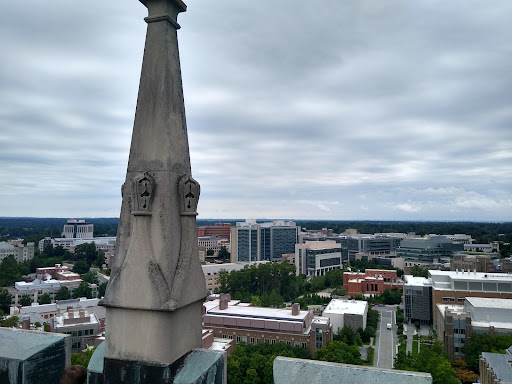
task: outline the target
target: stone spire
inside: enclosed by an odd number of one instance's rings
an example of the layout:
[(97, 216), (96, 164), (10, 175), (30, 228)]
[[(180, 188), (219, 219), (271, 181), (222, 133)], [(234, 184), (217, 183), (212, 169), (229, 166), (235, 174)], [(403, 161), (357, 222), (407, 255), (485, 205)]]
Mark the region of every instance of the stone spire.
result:
[(198, 183), (191, 177), (191, 172), (177, 37), (177, 14), (186, 11), (186, 5), (180, 0), (140, 0), (148, 9), (146, 40), (126, 179), (122, 189), (122, 203), (115, 254), (109, 286), (102, 302), (107, 308), (107, 320), (105, 362), (126, 360), (162, 364), (171, 364), (194, 348), (201, 346), (201, 324), (202, 302), (206, 295), (205, 281), (199, 261), (196, 225), (196, 211), (200, 188)]

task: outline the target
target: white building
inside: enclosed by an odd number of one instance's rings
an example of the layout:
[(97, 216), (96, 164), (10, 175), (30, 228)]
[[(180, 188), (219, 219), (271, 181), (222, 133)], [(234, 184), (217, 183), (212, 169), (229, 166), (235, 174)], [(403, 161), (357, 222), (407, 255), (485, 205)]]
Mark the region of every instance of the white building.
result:
[(85, 220), (81, 220), (71, 219), (72, 220), (67, 220), (67, 224), (64, 225), (62, 235), (60, 235), (64, 238), (92, 238), (94, 237), (93, 233), (94, 225), (86, 222)]
[(351, 327), (355, 332), (360, 328), (365, 329), (367, 323), (368, 301), (356, 300), (332, 299), (324, 310), (322, 314), (323, 317), (328, 317), (333, 327), (334, 334), (336, 333), (346, 325)]
[(24, 245), (21, 240), (13, 240), (6, 242), (0, 242), (0, 262), (5, 258), (12, 254), (17, 262), (22, 262), (27, 261), (33, 258), (34, 254), (34, 249), (35, 245), (32, 241)]
[(341, 245), (332, 240), (325, 241), (307, 241), (303, 244), (296, 244), (294, 260), (296, 268), (296, 275), (304, 274), (309, 277), (320, 276), (324, 276), (326, 272), (336, 269), (342, 269), (342, 250)]

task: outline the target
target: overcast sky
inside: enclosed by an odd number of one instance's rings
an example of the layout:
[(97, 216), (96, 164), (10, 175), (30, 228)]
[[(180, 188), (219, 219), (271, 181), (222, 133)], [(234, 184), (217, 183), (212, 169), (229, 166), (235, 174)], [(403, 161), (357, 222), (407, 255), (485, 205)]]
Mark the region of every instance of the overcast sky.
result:
[[(511, 221), (512, 212), (512, 1), (360, 1), (326, 0), (315, 2), (299, 0), (261, 1), (219, 0), (188, 1), (188, 12), (179, 15), (179, 41), (193, 176), (202, 184), (198, 218), (252, 218)], [(5, 1), (0, 14), (0, 216), (70, 217), (118, 217), (121, 203), (120, 189), (125, 177), (145, 37), (147, 9), (137, 0), (39, 1)]]

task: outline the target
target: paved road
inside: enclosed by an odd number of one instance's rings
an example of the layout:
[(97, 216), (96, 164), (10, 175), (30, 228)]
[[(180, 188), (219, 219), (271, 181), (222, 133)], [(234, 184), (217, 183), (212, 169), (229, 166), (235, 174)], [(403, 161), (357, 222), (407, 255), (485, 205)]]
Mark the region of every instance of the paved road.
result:
[[(395, 354), (397, 345), (395, 308), (392, 306), (388, 306), (384, 307), (375, 307), (381, 314), (379, 325), (376, 335), (376, 342), (374, 360), (374, 366), (382, 368), (393, 368)], [(387, 324), (392, 323), (392, 330), (387, 329)]]

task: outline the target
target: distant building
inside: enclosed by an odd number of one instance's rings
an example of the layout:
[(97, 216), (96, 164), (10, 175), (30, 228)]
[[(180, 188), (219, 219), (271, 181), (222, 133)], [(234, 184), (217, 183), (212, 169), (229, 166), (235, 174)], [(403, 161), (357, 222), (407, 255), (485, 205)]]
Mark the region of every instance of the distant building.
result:
[(329, 318), (333, 328), (333, 332), (336, 333), (345, 326), (351, 327), (356, 332), (359, 328), (366, 329), (368, 306), (368, 301), (354, 300), (332, 299), (324, 310), (321, 316)]
[(50, 323), (52, 330), (52, 332), (71, 335), (71, 339), (72, 343), (71, 348), (72, 353), (78, 353), (90, 346), (94, 346), (94, 340), (100, 331), (100, 324), (97, 317), (94, 313), (82, 308), (78, 309), (70, 309), (63, 313), (57, 315), (52, 318)]
[(307, 348), (313, 354), (318, 348), (325, 347), (333, 338), (332, 327), (328, 318), (315, 316), (310, 312), (300, 310), (299, 305), (295, 303), (291, 309), (254, 307), (249, 304), (230, 299), (230, 295), (221, 295), (220, 300), (208, 301), (204, 303), (203, 327), (213, 331), (214, 337), (235, 340), (235, 343), (255, 344), (264, 343), (268, 344), (285, 343), (293, 347)]
[(460, 254), (455, 254), (450, 261), (450, 271), (474, 271), (479, 272), (490, 273), (499, 272), (493, 262), (493, 259), (500, 258), (497, 256), (493, 258), (489, 255), (482, 255)]
[(267, 261), (257, 263), (235, 263), (213, 264), (205, 264), (201, 266), (204, 274), (207, 288), (210, 292), (214, 292), (215, 289), (220, 288), (220, 285), (218, 281), (219, 273), (222, 269), (227, 272), (243, 270), (246, 266), (255, 265), (262, 263), (266, 263)]
[(22, 242), (22, 240), (12, 240), (7, 242), (0, 242), (0, 262), (5, 258), (11, 255), (13, 256), (17, 262), (22, 262), (30, 260), (34, 257), (34, 250), (35, 244), (32, 242), (28, 242), (25, 246)]
[(462, 351), (463, 347), (470, 341), (472, 335), (476, 333), (482, 334), (484, 333), (492, 336), (512, 334), (512, 299), (493, 299), (477, 297), (467, 297), (463, 306), (453, 305), (437, 304), (436, 308), (437, 326), (437, 333), (438, 337), (444, 344), (446, 350), (451, 359), (463, 356)]
[(349, 260), (354, 260), (358, 259), (371, 260), (375, 257), (392, 257), (396, 256), (396, 250), (400, 243), (403, 237), (392, 234), (389, 235), (385, 234), (348, 234), (346, 235), (342, 235), (336, 241), (340, 243), (343, 248), (347, 250)]
[(405, 316), (411, 323), (417, 321), (421, 324), (430, 324), (432, 321), (432, 286), (429, 280), (423, 277), (415, 277), (411, 275), (404, 275), (404, 282), (403, 291)]
[(456, 243), (463, 244), (471, 244), (475, 241), (474, 240), (471, 236), (472, 235), (460, 234), (454, 234), (452, 235), (445, 235), (443, 236), (450, 240), (451, 240)]
[(464, 244), (464, 249), (465, 251), (478, 252), (493, 253), (492, 252), (496, 253), (500, 251), (499, 243), (498, 241), (494, 241), (488, 244)]
[(93, 233), (94, 225), (87, 222), (84, 220), (69, 219), (71, 220), (67, 220), (67, 224), (64, 225), (62, 235), (60, 235), (64, 238), (85, 238), (89, 239), (94, 237)]
[[(55, 299), (55, 295), (60, 288), (64, 286), (67, 287), (72, 296), (74, 290), (79, 286), (82, 281), (81, 279), (69, 280), (58, 280), (52, 279), (42, 280), (37, 278), (31, 282), (16, 282), (14, 287), (9, 287), (7, 288), (12, 297), (11, 302), (14, 305), (19, 305), (20, 300), (23, 295), (27, 295), (31, 298), (32, 302), (37, 302), (40, 296), (47, 292), (53, 302)], [(89, 284), (93, 297), (97, 296), (97, 284)]]
[(512, 383), (512, 346), (507, 349), (505, 354), (498, 353), (484, 352), (480, 355), (479, 366), (480, 373), (479, 382), (481, 384), (508, 384)]
[[(464, 305), (465, 297), (501, 298), (504, 299), (512, 299), (512, 275), (501, 273), (495, 273), (491, 274), (476, 272), (442, 271), (429, 270), (429, 279), (432, 285), (432, 298), (433, 314), (435, 314), (437, 304), (460, 305)], [(437, 326), (437, 317), (433, 316), (434, 326)]]
[(294, 260), (296, 268), (296, 275), (304, 274), (308, 277), (320, 276), (324, 276), (326, 272), (336, 269), (342, 269), (342, 249), (340, 245), (334, 241), (330, 240), (325, 241), (307, 241), (303, 244), (296, 244)]
[(365, 269), (365, 272), (344, 272), (343, 277), (343, 288), (347, 290), (349, 296), (362, 295), (379, 295), (387, 289), (390, 290), (394, 288), (402, 289), (403, 285), (402, 280), (398, 279), (396, 270)]
[(238, 222), (235, 227), (231, 227), (231, 262), (250, 262), (266, 260), (271, 261), (282, 261), (282, 255), (288, 253), (294, 252), (298, 237), (298, 228), (295, 222), (278, 220), (272, 222), (258, 223), (254, 220), (248, 219), (244, 222)]
[(116, 243), (116, 237), (100, 237), (96, 238), (58, 238), (50, 239), (50, 242), (48, 244), (48, 238), (42, 239), (39, 243), (39, 248), (42, 252), (47, 245), (52, 245), (55, 249), (55, 247), (60, 246), (65, 249), (73, 253), (76, 246), (88, 243), (95, 243), (96, 249), (105, 252), (114, 252)]
[(197, 229), (198, 237), (217, 236), (222, 239), (229, 239), (231, 232), (231, 223), (217, 223), (213, 226), (198, 226)]
[(453, 241), (444, 236), (430, 235), (430, 236), (419, 238), (407, 238), (401, 241), (400, 246), (396, 249), (397, 257), (401, 257), (406, 260), (411, 260), (432, 263), (440, 262), (443, 258), (450, 259), (453, 255), (455, 251), (464, 251), (464, 245)]
[(45, 267), (36, 269), (36, 276), (40, 279), (44, 281), (49, 279), (62, 280), (78, 280), (81, 278), (80, 274), (75, 273), (70, 271), (69, 267), (56, 263), (54, 267)]

